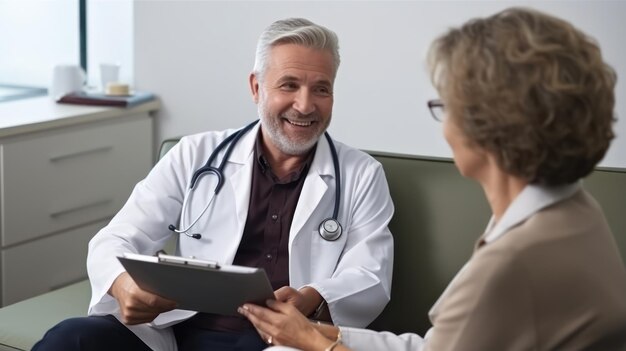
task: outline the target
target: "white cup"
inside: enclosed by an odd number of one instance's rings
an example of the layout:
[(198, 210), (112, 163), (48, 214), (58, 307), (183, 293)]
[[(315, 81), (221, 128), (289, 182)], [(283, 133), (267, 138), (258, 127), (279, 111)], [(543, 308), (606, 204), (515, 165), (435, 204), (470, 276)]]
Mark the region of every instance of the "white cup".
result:
[(86, 77), (84, 70), (79, 65), (56, 65), (53, 70), (52, 82), (49, 95), (56, 101), (65, 94), (82, 90)]
[(100, 64), (101, 82), (101, 90), (106, 92), (107, 85), (110, 83), (115, 83), (119, 82), (119, 78), (120, 64), (102, 63)]

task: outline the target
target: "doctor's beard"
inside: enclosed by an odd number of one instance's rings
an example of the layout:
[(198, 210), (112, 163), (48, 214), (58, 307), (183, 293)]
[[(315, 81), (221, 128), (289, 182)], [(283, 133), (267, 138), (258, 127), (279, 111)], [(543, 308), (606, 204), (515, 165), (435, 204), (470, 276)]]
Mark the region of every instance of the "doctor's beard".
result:
[[(292, 109), (279, 115), (271, 115), (266, 106), (263, 97), (259, 100), (258, 107), (258, 112), (261, 122), (262, 128), (264, 128), (272, 143), (282, 152), (288, 155), (294, 155), (294, 156), (306, 154), (317, 142), (319, 138), (326, 130), (331, 120), (330, 115), (324, 124), (324, 119), (316, 112), (308, 115), (304, 115)], [(283, 122), (283, 117), (293, 121), (316, 121), (308, 128), (312, 128), (311, 136), (305, 139), (300, 137), (294, 138), (289, 135), (281, 128), (281, 124), (289, 122)]]

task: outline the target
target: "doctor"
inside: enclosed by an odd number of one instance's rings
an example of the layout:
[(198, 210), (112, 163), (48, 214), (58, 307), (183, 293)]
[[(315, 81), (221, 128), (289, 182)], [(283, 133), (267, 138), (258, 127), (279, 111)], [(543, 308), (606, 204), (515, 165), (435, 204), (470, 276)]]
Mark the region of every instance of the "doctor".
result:
[[(393, 240), (387, 226), (394, 212), (382, 166), (365, 153), (323, 136), (331, 120), (334, 82), (339, 64), (337, 37), (334, 32), (304, 19), (287, 19), (275, 22), (264, 31), (258, 43), (254, 68), (249, 79), (253, 100), (257, 103), (260, 122), (244, 132), (232, 130), (205, 133), (184, 137), (135, 188), (124, 208), (90, 242), (87, 264), (92, 290), (89, 317), (66, 320), (49, 331), (34, 350), (114, 349), (153, 350), (259, 350), (273, 343), (268, 335), (260, 335), (246, 319), (176, 310), (173, 302), (141, 290), (123, 269), (116, 257), (126, 252), (152, 254), (161, 249), (173, 235), (178, 239), (177, 254), (232, 264), (261, 267), (266, 270), (279, 301), (290, 303), (306, 316), (326, 319), (337, 324), (359, 327), (367, 326), (382, 310), (389, 300), (393, 257)], [(218, 168), (223, 159), (223, 184), (218, 185), (219, 177), (210, 171), (200, 174), (190, 190), (192, 177), (216, 153), (210, 166)], [(239, 133), (238, 138), (220, 146), (227, 137)]]

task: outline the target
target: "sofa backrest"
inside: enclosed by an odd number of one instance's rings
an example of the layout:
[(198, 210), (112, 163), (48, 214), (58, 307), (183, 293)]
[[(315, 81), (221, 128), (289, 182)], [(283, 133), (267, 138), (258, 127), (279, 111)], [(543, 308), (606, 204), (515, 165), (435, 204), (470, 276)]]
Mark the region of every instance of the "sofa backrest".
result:
[[(391, 331), (397, 333), (412, 332), (423, 335), (430, 326), (427, 314), (433, 304), (459, 269), (469, 258), (475, 241), (485, 229), (491, 213), (481, 188), (476, 182), (463, 178), (458, 172), (452, 160), (448, 159), (367, 151), (383, 165), (396, 211), (389, 227), (394, 237), (395, 254), (391, 301), (380, 316), (369, 327), (373, 329)], [(602, 206), (623, 258), (626, 258), (626, 169), (608, 168), (598, 168), (584, 180), (584, 186)], [(162, 157), (180, 139), (174, 138), (163, 141), (158, 158)]]
[[(378, 319), (370, 325), (371, 329), (392, 331), (396, 333), (413, 332), (423, 335), (430, 325), (427, 315), (428, 311), (456, 273), (469, 258), (475, 242), (485, 229), (491, 213), (482, 190), (476, 182), (462, 177), (451, 160), (447, 159), (412, 156), (377, 152), (368, 152), (383, 165), (396, 211), (389, 227), (395, 239), (394, 268), (391, 301)], [(622, 254), (622, 258), (626, 257), (626, 169), (599, 168), (583, 181), (584, 186), (602, 206)]]

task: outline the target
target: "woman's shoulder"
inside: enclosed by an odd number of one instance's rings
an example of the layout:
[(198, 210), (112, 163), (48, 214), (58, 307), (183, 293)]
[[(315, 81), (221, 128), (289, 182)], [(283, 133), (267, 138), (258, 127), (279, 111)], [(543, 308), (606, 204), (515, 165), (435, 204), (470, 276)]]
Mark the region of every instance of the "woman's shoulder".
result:
[[(580, 287), (598, 280), (597, 272), (604, 272), (608, 279), (622, 280), (626, 288), (623, 263), (613, 235), (599, 206), (587, 192), (581, 189), (571, 197), (538, 212), (500, 238), (485, 246), (482, 254), (496, 257), (506, 257), (506, 262), (501, 258), (504, 270), (515, 266), (516, 273), (524, 275), (523, 279), (544, 285), (566, 280), (570, 277), (577, 277), (572, 283)], [(474, 255), (480, 258), (481, 249)]]
[[(591, 241), (603, 244), (608, 241), (612, 241), (612, 234), (609, 226), (599, 205), (585, 190), (581, 189), (570, 197), (537, 212), (521, 223), (508, 231), (503, 237), (493, 242), (493, 246), (520, 252), (531, 251), (540, 247), (562, 246), (562, 250)], [(566, 246), (564, 242), (571, 242)]]

